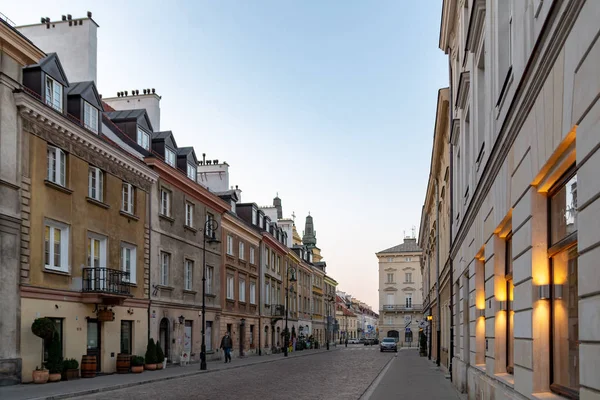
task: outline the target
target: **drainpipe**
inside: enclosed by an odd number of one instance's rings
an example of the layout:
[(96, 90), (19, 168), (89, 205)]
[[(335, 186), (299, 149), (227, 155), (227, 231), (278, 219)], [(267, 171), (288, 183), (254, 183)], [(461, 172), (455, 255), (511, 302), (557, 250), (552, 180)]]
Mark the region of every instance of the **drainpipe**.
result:
[[(261, 274), (262, 276), (262, 271), (260, 272), (259, 278), (258, 303), (259, 318), (258, 331), (258, 355), (262, 357), (262, 346), (261, 333), (262, 329), (261, 312), (261, 308), (263, 305), (261, 300), (261, 296), (263, 285), (260, 279)], [(262, 270), (262, 252), (261, 245), (262, 240), (259, 240), (258, 252), (259, 264), (259, 269)]]
[[(147, 196), (146, 200), (147, 204), (147, 216), (149, 223), (149, 250), (150, 256), (148, 280), (148, 298), (149, 302), (147, 310), (147, 342), (149, 342), (151, 335), (151, 329), (150, 325), (151, 321), (151, 304), (152, 290), (151, 277), (152, 279), (151, 270), (152, 256), (151, 252), (152, 246), (152, 200), (151, 202), (152, 196), (151, 194)], [(155, 186), (153, 184), (150, 191), (151, 193)]]
[[(431, 360), (432, 346), (432, 328), (433, 320), (430, 320), (428, 324), (428, 334), (429, 338), (428, 349), (428, 360)], [(430, 255), (428, 255), (427, 258), (428, 267), (428, 271), (430, 271)], [(429, 315), (432, 315), (431, 308), (431, 299), (430, 297), (429, 306)]]
[[(449, 179), (450, 183), (449, 188), (450, 209), (449, 238), (449, 254), (448, 256), (449, 266), (450, 298), (450, 306), (451, 310), (450, 327), (450, 339), (449, 362), (449, 368), (450, 380), (453, 381), (453, 368), (454, 346), (454, 319), (453, 315), (454, 307), (454, 292), (453, 269), (453, 260), (450, 256), (453, 242), (452, 232), (453, 228), (453, 191), (454, 193), (453, 186), (453, 147), (451, 142), (449, 146), (450, 152), (450, 157), (449, 162), (450, 168)], [(450, 83), (449, 88), (449, 107), (450, 127), (453, 120), (453, 109), (452, 107), (453, 91), (452, 85)], [(449, 82), (451, 83), (452, 71), (452, 66), (450, 58), (448, 56), (449, 72)]]
[(437, 309), (438, 319), (436, 334), (437, 334), (436, 340), (436, 344), (437, 358), (436, 363), (438, 367), (440, 366), (441, 356), (441, 315), (440, 282), (439, 283), (440, 275), (440, 267), (439, 263), (440, 259), (439, 254), (440, 253), (439, 248), (440, 247), (439, 240), (439, 231), (440, 227), (439, 220), (439, 184), (436, 178), (435, 194), (436, 202), (436, 277), (437, 275), (436, 284)]

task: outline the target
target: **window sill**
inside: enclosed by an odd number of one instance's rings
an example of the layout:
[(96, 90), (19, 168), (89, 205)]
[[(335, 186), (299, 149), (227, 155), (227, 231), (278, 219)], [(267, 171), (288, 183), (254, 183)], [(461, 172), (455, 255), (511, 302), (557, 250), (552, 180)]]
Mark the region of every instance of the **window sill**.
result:
[(231, 298), (226, 298), (226, 302), (231, 303), (235, 303), (235, 299)]
[(228, 259), (235, 260), (235, 259), (234, 255), (227, 253), (226, 255)]
[(184, 289), (183, 292), (185, 294), (192, 295), (196, 295), (197, 293), (197, 291)]
[(199, 231), (198, 230), (194, 228), (193, 227), (186, 224), (185, 226), (184, 224), (184, 229), (189, 231), (195, 234)]
[(43, 272), (46, 273), (59, 275), (64, 276), (71, 276), (70, 272), (63, 271), (59, 270), (52, 269), (47, 267), (44, 267)]
[(160, 285), (156, 285), (156, 288), (162, 291), (173, 291), (174, 289), (174, 287), (170, 286)]
[(93, 204), (97, 206), (105, 209), (109, 209), (110, 207), (108, 204), (104, 203), (101, 201), (95, 199), (88, 196), (89, 197), (86, 197), (87, 202)]
[(71, 194), (73, 193), (73, 190), (69, 189), (68, 188), (55, 183), (46, 179), (47, 180), (44, 180), (45, 185), (49, 187), (57, 190), (70, 195)]
[(208, 297), (212, 298), (216, 298), (216, 295), (211, 293), (206, 293), (205, 296)]
[(510, 374), (506, 373), (498, 373), (500, 374), (495, 374), (494, 377), (502, 382), (506, 385), (514, 389), (514, 376)]
[(241, 305), (245, 306), (246, 305), (246, 301), (240, 301), (242, 300), (238, 301), (238, 304)]
[(121, 215), (129, 219), (130, 220), (138, 221), (139, 219), (139, 217), (125, 211), (121, 210), (120, 211), (120, 215)]
[(169, 216), (159, 213), (159, 218), (164, 219), (172, 223), (176, 222), (175, 221), (175, 219)]

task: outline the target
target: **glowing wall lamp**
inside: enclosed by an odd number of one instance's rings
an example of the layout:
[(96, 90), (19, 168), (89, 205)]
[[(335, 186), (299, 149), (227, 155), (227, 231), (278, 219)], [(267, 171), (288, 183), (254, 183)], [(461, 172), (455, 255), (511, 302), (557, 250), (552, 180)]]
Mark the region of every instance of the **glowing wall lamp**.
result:
[(559, 284), (554, 284), (554, 290), (553, 295), (554, 299), (562, 299), (563, 297), (563, 285)]
[(485, 309), (476, 309), (476, 318), (481, 318), (481, 317), (485, 318)]
[(546, 285), (539, 285), (538, 288), (538, 299), (541, 300), (549, 300), (550, 298), (550, 285), (548, 284), (544, 284)]
[(507, 301), (497, 301), (497, 310), (500, 311), (506, 311), (507, 309)]
[(427, 321), (432, 321), (433, 320), (433, 316), (432, 315), (428, 315), (427, 317)]

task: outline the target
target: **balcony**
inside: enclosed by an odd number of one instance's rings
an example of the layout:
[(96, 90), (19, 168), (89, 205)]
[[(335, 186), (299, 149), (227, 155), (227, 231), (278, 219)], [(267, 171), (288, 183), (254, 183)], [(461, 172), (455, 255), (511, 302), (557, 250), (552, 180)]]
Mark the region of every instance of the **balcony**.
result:
[(83, 268), (82, 277), (82, 291), (84, 294), (83, 302), (88, 303), (98, 303), (115, 305), (122, 304), (125, 298), (131, 297), (129, 279), (130, 273), (119, 270), (107, 268)]
[(274, 317), (285, 317), (285, 306), (283, 305), (278, 305), (271, 305), (271, 316)]
[(409, 311), (422, 311), (424, 305), (420, 304), (413, 304), (409, 305), (403, 304), (395, 304), (393, 305), (383, 305), (382, 307), (382, 311), (387, 312)]

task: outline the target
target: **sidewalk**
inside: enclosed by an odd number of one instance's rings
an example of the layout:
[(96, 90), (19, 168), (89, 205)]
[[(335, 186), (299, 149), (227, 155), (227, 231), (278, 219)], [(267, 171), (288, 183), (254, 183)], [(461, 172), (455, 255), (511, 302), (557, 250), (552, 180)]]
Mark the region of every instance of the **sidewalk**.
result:
[[(250, 356), (243, 358), (236, 358), (230, 363), (226, 364), (222, 361), (207, 362), (207, 371), (200, 371), (197, 363), (182, 367), (174, 366), (158, 371), (146, 371), (140, 374), (111, 374), (89, 379), (82, 379), (37, 385), (33, 384), (28, 384), (0, 387), (0, 400), (39, 400), (43, 399), (50, 400), (72, 398), (94, 393), (115, 390), (138, 385), (160, 381), (164, 381), (198, 374), (238, 368), (256, 364), (281, 361), (286, 359), (282, 353), (259, 356)], [(288, 358), (307, 356), (327, 352), (326, 348), (317, 350), (307, 350), (289, 353)], [(336, 350), (333, 347), (330, 351)]]
[(373, 382), (372, 386), (360, 399), (377, 400), (383, 400), (400, 398), (409, 400), (416, 399), (462, 400), (462, 398), (449, 380), (444, 375), (439, 368), (425, 357), (419, 357), (418, 350), (406, 349), (399, 352), (382, 371), (378, 378)]

